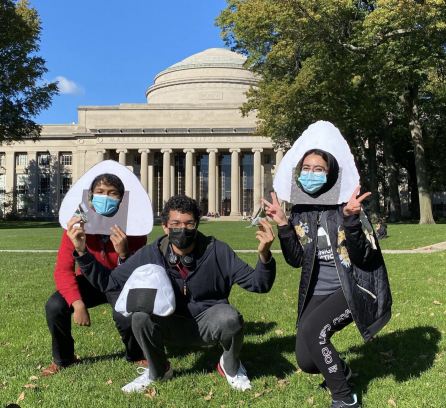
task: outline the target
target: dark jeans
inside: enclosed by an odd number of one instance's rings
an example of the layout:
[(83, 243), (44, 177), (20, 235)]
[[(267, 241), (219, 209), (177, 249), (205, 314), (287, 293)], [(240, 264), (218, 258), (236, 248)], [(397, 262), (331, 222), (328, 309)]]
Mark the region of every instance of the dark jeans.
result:
[(329, 295), (317, 296), (313, 296), (308, 300), (301, 317), (296, 340), (296, 347), (295, 351), (298, 365), (306, 373), (323, 375), (327, 385), (331, 392), (333, 399), (342, 399), (350, 396), (351, 392), (343, 371), (342, 365), (338, 353), (330, 341), (332, 335), (341, 330), (353, 321), (349, 308), (341, 288), (335, 292)]
[[(62, 366), (71, 362), (74, 356), (74, 340), (71, 334), (71, 315), (74, 311), (57, 290), (48, 300), (45, 307), (47, 323), (52, 337), (52, 350), (53, 360), (57, 365)], [(77, 275), (76, 279), (78, 284), (82, 299), (88, 309), (107, 303), (110, 303), (113, 309), (113, 318), (122, 340), (125, 346), (127, 361), (133, 361), (140, 360), (143, 354), (133, 334), (131, 326), (131, 317), (125, 317), (114, 310), (114, 306), (119, 296), (120, 292), (110, 292), (105, 294), (94, 288), (83, 275)]]
[(181, 346), (221, 344), (223, 348), (224, 369), (230, 376), (234, 376), (237, 372), (240, 362), (239, 356), (243, 343), (244, 334), (243, 329), (243, 318), (234, 307), (227, 304), (218, 304), (206, 310), (194, 318), (190, 318), (171, 315), (166, 317), (162, 317), (139, 312), (133, 313), (133, 330), (147, 360), (151, 379), (156, 380), (163, 377), (166, 371), (167, 363), (167, 358), (165, 353), (164, 344), (166, 342)]

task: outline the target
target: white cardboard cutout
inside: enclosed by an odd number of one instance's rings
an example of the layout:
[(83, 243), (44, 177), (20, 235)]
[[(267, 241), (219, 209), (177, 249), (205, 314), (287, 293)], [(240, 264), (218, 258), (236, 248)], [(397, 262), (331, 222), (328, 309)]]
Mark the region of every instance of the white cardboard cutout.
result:
[(175, 297), (171, 282), (164, 268), (155, 264), (147, 264), (136, 268), (127, 281), (115, 305), (115, 310), (127, 317), (132, 313), (127, 311), (127, 298), (131, 289), (140, 288), (153, 289), (157, 289), (154, 305), (153, 314), (161, 316), (167, 316), (171, 314), (175, 311), (176, 305)]
[(67, 230), (67, 223), (72, 217), (81, 202), (85, 201), (89, 189), (95, 177), (101, 174), (108, 173), (118, 176), (124, 184), (125, 192), (123, 199), (115, 216), (111, 217), (106, 217), (96, 213), (88, 208), (87, 216), (91, 222), (91, 227), (86, 225), (85, 226), (86, 233), (93, 234), (100, 234), (109, 235), (113, 233), (108, 229), (116, 223), (122, 228), (127, 235), (131, 236), (146, 235), (151, 232), (153, 225), (153, 212), (151, 202), (146, 192), (138, 179), (134, 173), (121, 164), (113, 160), (108, 160), (97, 164), (90, 168), (71, 188), (63, 199), (59, 212), (59, 221), (61, 226)]
[[(318, 121), (308, 127), (285, 155), (280, 164), (277, 172), (275, 176), (273, 186), (279, 198), (293, 204), (316, 204), (331, 205), (344, 203), (349, 201), (354, 191), (359, 186), (359, 174), (355, 165), (354, 158), (346, 141), (337, 128), (329, 122), (323, 121)], [(296, 167), (306, 152), (312, 149), (320, 149), (331, 153), (337, 160), (339, 167), (339, 175), (337, 183), (327, 192), (316, 197), (312, 197), (300, 189), (296, 182), (295, 173)]]

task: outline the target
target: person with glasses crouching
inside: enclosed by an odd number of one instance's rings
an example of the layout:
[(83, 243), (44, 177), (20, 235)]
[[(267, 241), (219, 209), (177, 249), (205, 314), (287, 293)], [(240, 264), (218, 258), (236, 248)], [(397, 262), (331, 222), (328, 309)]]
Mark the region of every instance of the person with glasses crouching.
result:
[(162, 266), (170, 277), (175, 295), (176, 308), (173, 314), (165, 317), (143, 312), (134, 312), (132, 322), (133, 331), (148, 363), (148, 368), (138, 367), (139, 377), (121, 389), (126, 392), (140, 392), (151, 383), (158, 381), (166, 381), (172, 378), (173, 371), (165, 352), (165, 343), (183, 346), (210, 345), (219, 343), (224, 350), (217, 367), (220, 373), (234, 389), (243, 391), (251, 389), (250, 381), (240, 359), (240, 353), (243, 343), (243, 317), (228, 301), (232, 285), (236, 284), (250, 292), (268, 293), (275, 279), (276, 264), (270, 250), (275, 237), (271, 224), (266, 220), (260, 220), (261, 226), (254, 236), (259, 241), (258, 250), (259, 257), (255, 269), (243, 262), (227, 244), (198, 231), (200, 209), (196, 200), (180, 195), (169, 198), (162, 212), (162, 225), (165, 235), (140, 250), (125, 263), (112, 271), (96, 260), (84, 245), (84, 231), (79, 227), (73, 227), (68, 233), (76, 249), (73, 254), (85, 277), (102, 292), (121, 290), (134, 270), (143, 265), (152, 264)]

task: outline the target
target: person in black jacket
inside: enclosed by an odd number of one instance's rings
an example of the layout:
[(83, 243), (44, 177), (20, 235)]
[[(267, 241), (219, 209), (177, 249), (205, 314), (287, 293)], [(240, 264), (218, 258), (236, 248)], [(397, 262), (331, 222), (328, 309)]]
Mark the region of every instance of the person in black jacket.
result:
[(172, 368), (166, 357), (164, 346), (165, 342), (183, 346), (213, 344), (220, 343), (224, 349), (218, 367), (219, 371), (233, 388), (244, 391), (251, 388), (249, 379), (239, 357), (243, 341), (243, 318), (235, 308), (230, 305), (228, 299), (232, 285), (237, 284), (250, 292), (265, 293), (270, 290), (275, 279), (276, 265), (269, 249), (275, 237), (271, 224), (266, 220), (260, 220), (262, 225), (256, 233), (256, 237), (260, 242), (258, 248), (259, 257), (255, 270), (241, 260), (227, 244), (210, 236), (206, 236), (197, 231), (200, 210), (196, 201), (186, 196), (174, 196), (167, 201), (162, 213), (162, 225), (166, 234), (137, 252), (122, 265), (112, 272), (99, 263), (85, 247), (83, 227), (68, 225), (68, 234), (75, 247), (73, 255), (86, 278), (97, 288), (104, 292), (121, 290), (134, 270), (142, 265), (155, 264), (163, 267), (169, 276), (175, 293), (176, 309), (172, 315), (164, 317), (142, 312), (133, 313), (132, 318), (133, 331), (148, 363), (148, 368), (139, 367), (138, 372), (142, 375), (122, 388), (125, 392), (141, 391), (153, 381), (165, 381), (171, 378), (173, 374)]
[(387, 238), (387, 225), (382, 223), (381, 219), (376, 222), (376, 233), (378, 240)]
[[(278, 225), (278, 233), (283, 254), (287, 263), (296, 268), (302, 268), (299, 292), (296, 347), (296, 356), (298, 364), (303, 371), (313, 374), (322, 374), (325, 380), (321, 387), (330, 389), (333, 400), (331, 408), (358, 407), (356, 395), (352, 394), (347, 380), (352, 375), (349, 367), (340, 357), (330, 340), (333, 335), (354, 321), (365, 341), (370, 340), (390, 319), (391, 298), (386, 269), (371, 226), (361, 207), (361, 203), (370, 193), (357, 197), (359, 186), (346, 204), (325, 206), (311, 205), (294, 205), (288, 221), (273, 192), (272, 203), (262, 199), (266, 206), (266, 212)], [(337, 183), (339, 168), (336, 159), (328, 152), (313, 148), (305, 153), (298, 166), (299, 183), (302, 190), (313, 197), (328, 191)]]

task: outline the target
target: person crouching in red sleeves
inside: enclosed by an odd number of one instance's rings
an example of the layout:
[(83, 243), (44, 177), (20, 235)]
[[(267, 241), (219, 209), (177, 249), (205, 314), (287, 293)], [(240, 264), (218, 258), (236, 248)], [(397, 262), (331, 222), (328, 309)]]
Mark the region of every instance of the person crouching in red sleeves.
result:
[[(55, 374), (62, 369), (79, 362), (74, 352), (74, 340), (71, 333), (71, 313), (75, 324), (82, 326), (91, 326), (88, 309), (107, 303), (113, 307), (113, 318), (117, 329), (125, 346), (125, 356), (128, 361), (144, 365), (143, 354), (133, 334), (131, 326), (131, 316), (125, 317), (114, 310), (114, 306), (118, 298), (120, 292), (110, 292), (105, 294), (94, 288), (75, 266), (75, 262), (72, 255), (74, 247), (64, 230), (58, 253), (54, 276), (57, 291), (48, 300), (45, 307), (47, 322), (52, 339), (52, 349), (53, 363), (44, 369), (40, 374), (45, 377)], [(147, 243), (147, 236), (127, 236), (119, 226), (115, 225), (111, 235), (86, 234), (86, 245), (88, 249), (100, 263), (110, 269), (114, 269)], [(90, 187), (92, 210), (104, 216), (112, 216), (117, 212), (125, 191), (124, 186), (120, 178), (112, 174), (101, 174), (94, 179)], [(82, 218), (72, 218), (71, 222), (80, 222)]]

